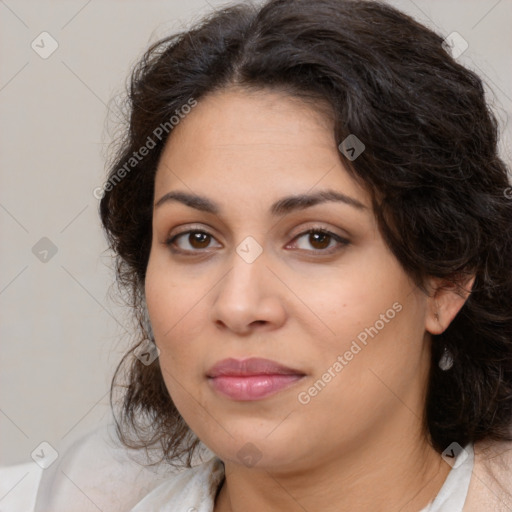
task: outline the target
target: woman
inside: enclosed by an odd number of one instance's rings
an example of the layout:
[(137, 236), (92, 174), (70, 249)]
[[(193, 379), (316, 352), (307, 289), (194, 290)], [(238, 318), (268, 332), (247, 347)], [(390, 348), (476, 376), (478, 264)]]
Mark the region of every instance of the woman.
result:
[[(158, 449), (164, 464), (178, 471), (141, 496), (131, 510), (272, 511), (414, 511), (509, 510), (512, 505), (512, 367), (511, 191), (506, 167), (497, 154), (497, 125), (487, 106), (481, 80), (454, 60), (440, 36), (384, 3), (337, 0), (272, 0), (257, 8), (242, 4), (216, 13), (191, 30), (165, 39), (151, 47), (131, 77), (129, 129), (101, 194), (100, 216), (117, 259), (118, 282), (129, 290), (141, 337), (120, 365), (113, 386), (113, 399), (125, 367), (127, 382), (117, 414), (118, 433), (126, 447)], [(211, 455), (188, 470), (202, 445)]]

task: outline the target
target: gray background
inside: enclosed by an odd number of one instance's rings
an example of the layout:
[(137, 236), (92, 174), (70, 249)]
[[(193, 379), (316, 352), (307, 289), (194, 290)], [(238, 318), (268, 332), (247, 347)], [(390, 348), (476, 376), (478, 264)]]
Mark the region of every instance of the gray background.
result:
[[(108, 295), (113, 276), (97, 212), (98, 202), (92, 191), (104, 182), (106, 149), (116, 125), (114, 121), (107, 130), (108, 102), (122, 92), (130, 69), (150, 43), (185, 26), (226, 2), (195, 0), (116, 1), (112, 0), (48, 1), (0, 0), (0, 170), (1, 174), (0, 201), (1, 250), (0, 270), (1, 346), (0, 403), (1, 465), (30, 461), (30, 454), (43, 440), (58, 448), (109, 419), (108, 390), (113, 369), (131, 342), (130, 325), (125, 309)], [(403, 0), (390, 2), (446, 36), (456, 30), (469, 42), (469, 48), (458, 60), (477, 71), (492, 88), (489, 98), (497, 111), (503, 133), (501, 149), (504, 160), (511, 162), (512, 67), (510, 63), (512, 0), (488, 1), (479, 0), (437, 1)], [(43, 30), (48, 32), (60, 45), (52, 55), (44, 60), (30, 46)], [(45, 236), (58, 250), (53, 256), (50, 250), (46, 263), (37, 258), (32, 249)]]

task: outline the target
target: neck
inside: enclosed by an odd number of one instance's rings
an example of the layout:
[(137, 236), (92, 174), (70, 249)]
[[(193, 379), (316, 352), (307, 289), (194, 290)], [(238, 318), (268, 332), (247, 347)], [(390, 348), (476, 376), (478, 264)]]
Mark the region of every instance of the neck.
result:
[(315, 465), (309, 464), (294, 471), (280, 472), (272, 468), (258, 469), (245, 467), (229, 461), (225, 461), (225, 478), (215, 503), (215, 512), (259, 512), (263, 510), (270, 512), (303, 512), (307, 510), (321, 510), (325, 512), (351, 512), (355, 510), (362, 512), (386, 512), (398, 510), (402, 512), (418, 512), (436, 497), (451, 468), (425, 440), (420, 441), (422, 435), (418, 432), (409, 438), (404, 437), (413, 425), (405, 425), (399, 433), (403, 436), (387, 437), (388, 429), (382, 428), (383, 437), (379, 440), (359, 440), (340, 455), (329, 454)]

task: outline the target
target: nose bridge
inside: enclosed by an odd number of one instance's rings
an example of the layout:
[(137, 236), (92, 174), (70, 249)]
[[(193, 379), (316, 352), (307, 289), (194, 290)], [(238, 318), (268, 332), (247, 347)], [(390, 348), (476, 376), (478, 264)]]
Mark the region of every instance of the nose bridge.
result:
[(220, 281), (213, 308), (214, 321), (222, 323), (233, 330), (244, 331), (254, 322), (275, 322), (282, 317), (282, 305), (278, 299), (279, 289), (270, 282), (276, 277), (267, 269), (268, 259), (261, 246), (253, 239), (246, 239), (236, 246), (229, 261), (230, 270)]
[(264, 274), (269, 271), (266, 267), (267, 259), (260, 244), (253, 237), (248, 237), (236, 246), (230, 259), (230, 271), (221, 285), (223, 293), (233, 295), (235, 299), (242, 303), (248, 300), (257, 298), (260, 294), (260, 286), (266, 280)]

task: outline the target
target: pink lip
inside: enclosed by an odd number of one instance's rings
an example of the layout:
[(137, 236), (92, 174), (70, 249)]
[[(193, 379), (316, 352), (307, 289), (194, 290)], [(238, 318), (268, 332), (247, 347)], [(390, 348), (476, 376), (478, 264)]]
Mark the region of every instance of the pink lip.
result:
[(240, 360), (230, 358), (221, 361), (214, 365), (207, 373), (209, 384), (218, 392), (235, 400), (247, 401), (262, 399), (283, 390), (304, 377), (304, 373), (298, 370), (290, 368), (270, 360), (258, 358), (252, 358)]

